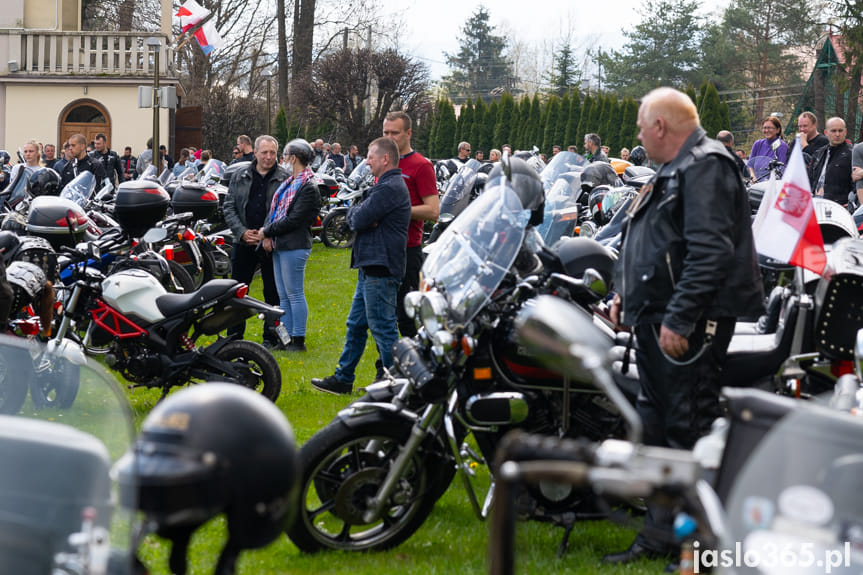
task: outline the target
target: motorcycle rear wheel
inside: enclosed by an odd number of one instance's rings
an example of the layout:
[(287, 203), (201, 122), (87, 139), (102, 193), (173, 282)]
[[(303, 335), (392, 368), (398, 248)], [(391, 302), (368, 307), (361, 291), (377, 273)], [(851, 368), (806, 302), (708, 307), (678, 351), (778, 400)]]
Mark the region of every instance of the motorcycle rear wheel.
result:
[(215, 262), (213, 257), (207, 248), (201, 247), (201, 268), (199, 272), (192, 262), (183, 266), (193, 279), (194, 289), (198, 289), (201, 285), (215, 278)]
[[(192, 292), (196, 289), (194, 280), (186, 269), (179, 263), (173, 260), (168, 260), (169, 268), (173, 276), (175, 284), (187, 294)], [(177, 291), (172, 288), (167, 291)]]
[(238, 374), (236, 378), (229, 374), (216, 374), (209, 380), (216, 381), (225, 381), (242, 385), (261, 394), (275, 403), (280, 393), (281, 387), (281, 371), (275, 359), (267, 349), (257, 343), (241, 340), (236, 340), (228, 343), (215, 354), (219, 360), (230, 362)]
[(346, 248), (351, 247), (353, 240), (353, 236), (350, 232), (346, 234), (341, 231), (342, 226), (345, 222), (347, 212), (347, 208), (334, 208), (327, 214), (322, 223), (321, 236), (321, 241), (326, 247), (333, 248)]
[(300, 495), (300, 509), (287, 534), (295, 545), (304, 552), (314, 552), (324, 549), (359, 551), (384, 550), (398, 545), (410, 537), (426, 521), (442, 491), (437, 484), (443, 481), (448, 485), (453, 476), (450, 466), (440, 465), (440, 454), (431, 454), (421, 449), (409, 464), (381, 518), (371, 522), (361, 519), (368, 499), (375, 494), (400, 450), (410, 436), (411, 425), (408, 421), (368, 419), (364, 422), (355, 422), (349, 427), (338, 419), (314, 435), (301, 449), (300, 458), (304, 472)]

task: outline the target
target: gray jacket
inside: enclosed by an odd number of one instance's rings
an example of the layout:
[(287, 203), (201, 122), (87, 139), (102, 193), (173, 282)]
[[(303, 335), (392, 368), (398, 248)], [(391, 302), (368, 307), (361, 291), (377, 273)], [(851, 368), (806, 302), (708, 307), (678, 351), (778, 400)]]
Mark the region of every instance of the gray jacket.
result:
[[(225, 199), (223, 209), (225, 220), (232, 232), (236, 243), (240, 243), (243, 233), (248, 230), (246, 219), (246, 208), (253, 177), (252, 171), (256, 170), (257, 160), (253, 160), (247, 169), (238, 172), (233, 175), (229, 184), (229, 191)], [(288, 178), (288, 173), (277, 163), (275, 172), (267, 183), (267, 208), (269, 208), (276, 190), (283, 181)]]

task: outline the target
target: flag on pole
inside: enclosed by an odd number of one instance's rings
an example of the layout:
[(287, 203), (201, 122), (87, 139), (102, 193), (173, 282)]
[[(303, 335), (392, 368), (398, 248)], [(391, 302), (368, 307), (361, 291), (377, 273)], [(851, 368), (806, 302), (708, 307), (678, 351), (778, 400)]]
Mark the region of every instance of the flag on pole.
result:
[(176, 15), (180, 18), (181, 29), (183, 34), (198, 24), (212, 12), (201, 6), (194, 0), (186, 0), (179, 9)]
[(774, 259), (807, 269), (821, 275), (826, 265), (826, 257), (823, 240), (814, 210), (810, 185), (799, 142), (794, 148), (782, 179), (778, 186), (773, 178), (763, 197), (753, 225), (753, 234), (757, 253)]
[(194, 35), (205, 55), (209, 56), (212, 51), (223, 46), (224, 42), (212, 21), (208, 21), (202, 25), (199, 29), (195, 31)]

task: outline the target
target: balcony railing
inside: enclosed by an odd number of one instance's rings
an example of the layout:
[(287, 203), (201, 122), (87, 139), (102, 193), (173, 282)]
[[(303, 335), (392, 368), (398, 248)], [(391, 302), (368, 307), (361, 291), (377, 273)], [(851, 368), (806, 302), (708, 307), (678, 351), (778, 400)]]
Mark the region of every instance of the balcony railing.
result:
[[(147, 76), (153, 74), (153, 50), (146, 45), (147, 38), (155, 36), (161, 40), (160, 55), (160, 75), (175, 75), (175, 52), (165, 37), (151, 33), (131, 32), (55, 32), (9, 33), (9, 61), (18, 62), (18, 73), (46, 75), (131, 76)], [(6, 62), (1, 62), (0, 67), (6, 68)]]

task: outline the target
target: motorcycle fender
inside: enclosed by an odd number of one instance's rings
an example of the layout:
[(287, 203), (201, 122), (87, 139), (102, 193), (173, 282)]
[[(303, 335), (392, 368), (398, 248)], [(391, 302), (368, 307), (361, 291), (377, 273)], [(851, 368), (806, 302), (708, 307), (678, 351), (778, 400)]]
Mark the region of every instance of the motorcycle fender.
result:
[(385, 425), (394, 419), (399, 419), (407, 422), (412, 425), (419, 419), (419, 415), (404, 409), (398, 407), (390, 403), (376, 402), (357, 401), (337, 413), (337, 418), (350, 428), (354, 428), (361, 423), (365, 423), (371, 420), (380, 425)]
[(214, 360), (216, 354), (226, 345), (238, 338), (234, 337), (220, 337), (214, 342), (202, 350), (202, 356), (205, 357), (209, 354)]

